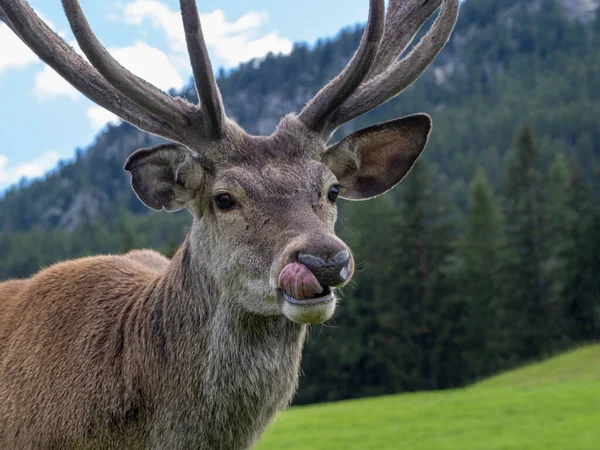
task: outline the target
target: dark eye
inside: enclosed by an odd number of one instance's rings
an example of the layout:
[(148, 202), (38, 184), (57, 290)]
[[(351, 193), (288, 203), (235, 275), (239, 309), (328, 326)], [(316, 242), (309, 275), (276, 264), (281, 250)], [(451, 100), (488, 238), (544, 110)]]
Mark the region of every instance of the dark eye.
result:
[(230, 194), (219, 194), (215, 196), (215, 203), (219, 209), (224, 210), (228, 210), (234, 207), (235, 206), (235, 202), (233, 198)]
[(329, 190), (328, 194), (328, 198), (331, 202), (335, 202), (337, 199), (339, 195), (339, 188), (336, 186), (332, 186)]

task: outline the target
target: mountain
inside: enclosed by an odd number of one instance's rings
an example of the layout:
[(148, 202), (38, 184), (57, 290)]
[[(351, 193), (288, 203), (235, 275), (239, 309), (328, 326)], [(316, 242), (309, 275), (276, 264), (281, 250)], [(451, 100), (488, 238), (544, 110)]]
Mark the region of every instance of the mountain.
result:
[[(485, 168), (494, 186), (501, 186), (503, 181), (499, 171), (517, 128), (522, 123), (529, 122), (542, 142), (547, 161), (558, 152), (579, 160), (588, 178), (597, 177), (600, 160), (600, 130), (597, 120), (600, 115), (600, 79), (597, 75), (599, 66), (597, 0), (469, 0), (463, 6), (456, 30), (449, 44), (425, 74), (399, 97), (342, 128), (337, 136), (348, 133), (361, 126), (424, 110), (434, 117), (434, 131), (425, 157), (435, 167), (437, 186), (449, 192), (460, 207), (464, 209), (467, 185), (478, 167)], [(108, 220), (115, 215), (115, 208), (124, 208), (135, 214), (146, 214), (146, 209), (134, 197), (122, 165), (127, 156), (136, 149), (156, 144), (160, 139), (142, 133), (127, 124), (107, 127), (85, 151), (78, 151), (75, 161), (61, 164), (45, 178), (13, 187), (0, 200), (0, 230), (27, 230), (34, 226), (74, 228), (86, 218)], [(334, 38), (320, 41), (312, 48), (305, 44), (297, 44), (291, 54), (250, 61), (228, 74), (220, 73), (219, 82), (228, 114), (251, 133), (269, 134), (284, 114), (299, 110), (318, 89), (339, 72), (356, 49), (362, 29), (345, 29)], [(191, 84), (179, 94), (194, 100), (195, 92)]]

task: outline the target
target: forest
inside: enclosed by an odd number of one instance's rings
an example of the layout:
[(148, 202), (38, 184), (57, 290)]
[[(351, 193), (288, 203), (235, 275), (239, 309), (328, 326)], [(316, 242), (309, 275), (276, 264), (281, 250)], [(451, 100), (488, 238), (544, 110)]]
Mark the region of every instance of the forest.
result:
[[(429, 112), (435, 125), (426, 153), (396, 190), (369, 202), (340, 202), (339, 234), (352, 248), (359, 266), (352, 285), (344, 289), (334, 320), (312, 328), (303, 359), (298, 404), (410, 391), (442, 389), (466, 385), (488, 375), (533, 361), (585, 342), (600, 341), (600, 62), (600, 14), (584, 18), (573, 16), (574, 0), (468, 0), (464, 5), (454, 37), (433, 66), (404, 94), (340, 130), (335, 139), (365, 125), (420, 111)], [(173, 214), (150, 212), (134, 196), (122, 163), (133, 150), (155, 144), (158, 140), (125, 124), (107, 127), (87, 149), (79, 149), (72, 161), (65, 161), (42, 179), (21, 182), (0, 196), (0, 279), (25, 277), (59, 260), (100, 253), (122, 253), (134, 248), (152, 247), (170, 257), (178, 247), (192, 221), (188, 212)], [(311, 45), (297, 44), (289, 56), (270, 55), (261, 61), (252, 61), (218, 77), (228, 113), (250, 132), (269, 133), (283, 114), (296, 110), (344, 65), (356, 47), (362, 30), (357, 26)], [(179, 94), (194, 100), (192, 84)]]

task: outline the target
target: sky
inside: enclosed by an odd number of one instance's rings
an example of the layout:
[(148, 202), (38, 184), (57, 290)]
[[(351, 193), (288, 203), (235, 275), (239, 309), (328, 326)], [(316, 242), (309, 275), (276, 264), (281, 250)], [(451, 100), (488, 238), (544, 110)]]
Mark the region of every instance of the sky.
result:
[[(109, 122), (118, 123), (116, 117), (86, 99), (34, 55), (6, 26), (0, 22), (0, 191), (24, 177), (37, 177), (54, 167), (59, 160), (72, 158), (77, 148), (86, 148)], [(300, 2), (285, 0), (197, 0), (203, 28), (214, 70), (232, 68), (254, 57), (261, 57), (270, 52), (287, 54), (295, 42), (314, 43), (318, 38), (335, 36), (343, 27), (365, 22), (368, 14), (368, 2), (364, 0), (304, 0)], [(177, 0), (80, 0), (84, 12), (98, 38), (123, 65), (164, 90), (183, 87), (191, 77)], [(70, 44), (77, 48), (59, 0), (30, 0), (30, 4), (41, 17)]]

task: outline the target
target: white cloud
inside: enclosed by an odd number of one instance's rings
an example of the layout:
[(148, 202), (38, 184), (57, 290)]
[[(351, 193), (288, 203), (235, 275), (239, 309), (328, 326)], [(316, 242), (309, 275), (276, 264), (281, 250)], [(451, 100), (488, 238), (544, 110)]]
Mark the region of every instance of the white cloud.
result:
[(164, 90), (167, 90), (174, 87), (179, 88), (183, 86), (184, 82), (178, 71), (171, 63), (168, 56), (160, 50), (149, 46), (143, 42), (139, 41), (132, 46), (113, 49), (109, 50), (116, 60), (132, 72), (147, 81)]
[(86, 115), (89, 121), (91, 126), (95, 132), (100, 130), (108, 123), (113, 125), (117, 125), (120, 123), (120, 119), (114, 114), (99, 106), (92, 106), (86, 110)]
[[(6, 24), (0, 22), (0, 77), (4, 71), (11, 69), (22, 69), (30, 65), (41, 61), (33, 51), (29, 49)], [(38, 16), (52, 29), (55, 29), (54, 24), (38, 12)], [(60, 37), (65, 34), (59, 32)]]
[(34, 94), (38, 100), (49, 100), (61, 96), (65, 96), (73, 100), (79, 99), (80, 93), (66, 81), (56, 72), (50, 66), (45, 66), (42, 70), (36, 74), (33, 91)]
[(5, 155), (0, 155), (0, 188), (17, 182), (24, 178), (33, 178), (38, 177), (55, 167), (59, 159), (58, 153), (54, 151), (47, 151), (30, 161), (14, 164), (10, 164), (8, 159)]
[(2, 43), (0, 46), (0, 77), (4, 71), (11, 69), (21, 69), (39, 61), (38, 57), (14, 34), (6, 24), (0, 22), (0, 42)]
[[(184, 81), (178, 71), (165, 53), (138, 40), (134, 45), (126, 47), (109, 49), (110, 53), (124, 66), (132, 72), (158, 87), (166, 91), (173, 87), (178, 88), (183, 87)], [(47, 100), (62, 96), (75, 100), (82, 96), (76, 90), (50, 67), (46, 66), (36, 75), (33, 92), (38, 100)], [(92, 107), (85, 111), (92, 127), (96, 132), (109, 123), (115, 124), (120, 122), (116, 116), (100, 107)], [(78, 47), (74, 46), (76, 52), (81, 53)]]
[(179, 13), (172, 11), (165, 5), (158, 1), (152, 0), (137, 0), (124, 6), (124, 18), (125, 22), (133, 25), (142, 25), (146, 18), (156, 28), (162, 29), (166, 34), (174, 51), (183, 51), (185, 48), (185, 37), (181, 22), (181, 17)]
[(292, 49), (292, 43), (286, 39), (282, 39), (274, 33), (270, 33), (266, 35), (247, 42), (243, 36), (232, 36), (224, 39), (219, 45), (217, 53), (224, 60), (229, 62), (228, 66), (234, 66), (242, 62), (255, 58), (261, 58), (270, 52), (286, 54), (290, 53)]
[[(292, 42), (272, 32), (266, 35), (259, 35), (260, 28), (268, 22), (269, 18), (268, 13), (249, 12), (233, 22), (228, 22), (222, 10), (216, 10), (210, 13), (201, 15), (204, 36), (209, 48), (225, 66), (231, 67), (256, 57), (262, 57), (269, 52), (280, 53), (289, 53), (292, 49)], [(146, 19), (155, 27), (162, 30), (169, 41), (172, 51), (184, 53), (186, 48), (185, 39), (180, 13), (169, 9), (166, 5), (156, 0), (136, 0), (124, 6), (124, 20), (128, 23), (141, 26)]]
[[(181, 87), (184, 82), (178, 71), (170, 61), (168, 56), (163, 52), (142, 42), (138, 41), (133, 46), (109, 49), (109, 51), (115, 59), (132, 72), (164, 90)], [(35, 77), (34, 93), (39, 100), (46, 100), (61, 96), (66, 96), (74, 100), (79, 97), (79, 92), (48, 66), (45, 66)], [(79, 52), (78, 47), (73, 47)]]
[[(34, 83), (33, 92), (36, 98), (42, 101), (47, 100), (51, 100), (58, 97), (65, 96), (72, 100), (76, 100), (80, 97), (80, 93), (54, 70), (46, 64), (41, 71), (36, 74)], [(76, 42), (70, 42), (69, 45), (80, 55), (85, 59), (87, 59)], [(65, 37), (62, 33), (61, 36)]]
[[(168, 56), (163, 52), (142, 42), (138, 41), (132, 46), (113, 49), (109, 49), (110, 53), (124, 66), (135, 74), (156, 86), (166, 91), (173, 87), (178, 88), (183, 87), (184, 81), (177, 70), (170, 61)], [(119, 118), (110, 112), (98, 106), (94, 106), (85, 111), (91, 126), (96, 132), (102, 129), (107, 123), (116, 124), (120, 123)]]
[[(16, 35), (6, 24), (0, 23), (0, 60), (0, 77), (4, 71), (11, 69), (22, 69), (34, 63), (41, 63), (41, 61)], [(66, 96), (72, 99), (76, 99), (80, 96), (78, 92), (49, 66), (45, 65), (41, 71), (36, 74), (33, 91), (34, 95), (39, 99), (44, 100), (60, 96)], [(42, 17), (42, 19), (51, 29), (55, 29), (53, 23)], [(59, 31), (58, 34), (64, 38), (64, 33)], [(81, 53), (76, 45), (76, 50)]]

